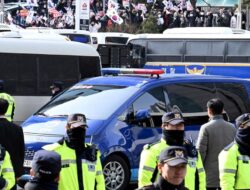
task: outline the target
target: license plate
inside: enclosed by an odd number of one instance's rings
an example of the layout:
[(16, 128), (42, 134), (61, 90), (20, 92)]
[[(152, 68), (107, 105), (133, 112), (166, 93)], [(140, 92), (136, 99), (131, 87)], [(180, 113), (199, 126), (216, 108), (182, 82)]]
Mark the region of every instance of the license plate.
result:
[(32, 160), (24, 160), (24, 167), (28, 167), (31, 168), (32, 164)]

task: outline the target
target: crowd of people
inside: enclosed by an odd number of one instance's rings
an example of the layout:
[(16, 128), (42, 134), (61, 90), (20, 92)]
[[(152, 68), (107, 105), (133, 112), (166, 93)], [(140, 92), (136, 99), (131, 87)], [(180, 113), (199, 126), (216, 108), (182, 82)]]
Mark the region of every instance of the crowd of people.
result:
[[(249, 179), (250, 165), (249, 161), (250, 155), (250, 113), (245, 113), (236, 118), (235, 122), (235, 126), (227, 121), (224, 112), (224, 104), (220, 99), (214, 98), (207, 101), (207, 113), (209, 117), (209, 121), (201, 126), (196, 144), (190, 140), (185, 138), (185, 121), (180, 111), (176, 110), (165, 113), (162, 117), (162, 137), (159, 141), (145, 145), (141, 153), (140, 160), (138, 184), (138, 190), (159, 190), (163, 189), (174, 190), (217, 190), (250, 189), (250, 183)], [(88, 126), (85, 114), (77, 113), (69, 115), (65, 127), (66, 134), (62, 139), (55, 143), (43, 146), (43, 150), (37, 151), (34, 155), (30, 172), (29, 178), (25, 178), (23, 165), (24, 161), (24, 138), (23, 131), (21, 127), (13, 123), (13, 114), (15, 106), (15, 102), (11, 96), (4, 91), (4, 82), (0, 81), (0, 161), (1, 166), (0, 173), (0, 189), (17, 189), (17, 184), (27, 190), (65, 190), (70, 189), (105, 190), (105, 182), (100, 158), (101, 154), (95, 145), (90, 145), (85, 143), (86, 129)], [(53, 97), (62, 90), (62, 83), (56, 80), (51, 87)], [(12, 143), (15, 138), (15, 144)]]
[[(162, 0), (151, 1), (149, 0), (145, 3), (125, 3), (128, 1), (119, 1), (117, 2), (113, 0), (104, 1), (100, 0), (90, 0), (89, 29), (91, 32), (119, 30), (119, 32), (123, 32), (136, 33), (140, 27), (150, 16), (154, 18), (160, 33), (161, 32), (168, 28), (179, 27), (198, 26), (203, 27), (221, 26), (232, 27), (236, 27), (238, 10), (234, 7), (228, 8), (194, 7), (188, 0)], [(40, 27), (65, 28), (75, 28), (75, 1), (57, 0), (49, 0), (45, 10), (44, 6), (32, 7), (27, 14), (21, 14), (21, 9), (8, 15), (5, 19), (7, 23), (14, 23), (26, 27), (35, 26)], [(245, 11), (242, 11), (242, 28), (246, 30), (246, 16)], [(112, 14), (110, 10), (114, 10)]]

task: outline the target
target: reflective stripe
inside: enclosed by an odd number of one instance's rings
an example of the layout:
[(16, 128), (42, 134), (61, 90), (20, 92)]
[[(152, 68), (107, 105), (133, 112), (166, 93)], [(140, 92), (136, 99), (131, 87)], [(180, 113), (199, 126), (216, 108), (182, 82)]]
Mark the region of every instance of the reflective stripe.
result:
[(146, 171), (154, 172), (155, 168), (152, 168), (147, 166), (143, 166), (143, 170), (148, 170)]
[(226, 173), (230, 173), (235, 174), (236, 172), (236, 170), (234, 169), (224, 169), (223, 172)]
[(198, 171), (198, 173), (205, 172), (204, 168), (199, 168)]
[(242, 156), (238, 156), (237, 159), (240, 160), (245, 161), (249, 161), (250, 160), (249, 156), (245, 155), (240, 155)]
[(61, 165), (71, 164), (69, 163), (73, 164), (76, 164), (76, 160), (63, 160), (61, 161)]
[(95, 164), (96, 166), (96, 161), (93, 162), (85, 159), (82, 159), (82, 163), (93, 164), (91, 165)]
[(97, 170), (96, 175), (102, 175), (104, 173), (102, 171), (98, 171)]
[[(71, 164), (76, 164), (76, 160), (63, 160), (61, 161), (62, 165)], [(82, 163), (90, 164), (94, 165), (92, 164), (96, 165), (96, 161), (94, 162), (88, 161), (90, 160), (82, 159)]]
[(15, 171), (11, 168), (3, 168), (2, 172), (13, 172)]

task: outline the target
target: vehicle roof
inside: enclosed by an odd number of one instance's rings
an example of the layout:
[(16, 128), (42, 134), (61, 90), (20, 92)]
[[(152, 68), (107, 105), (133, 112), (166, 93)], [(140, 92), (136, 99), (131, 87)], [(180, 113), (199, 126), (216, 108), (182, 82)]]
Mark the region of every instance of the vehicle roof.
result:
[(214, 29), (213, 30), (207, 29), (208, 27), (193, 27), (187, 28), (179, 28), (175, 30), (175, 28), (166, 30), (163, 34), (148, 34), (150, 33), (142, 34), (138, 34), (130, 37), (128, 41), (136, 39), (187, 39), (201, 39), (199, 40), (206, 39), (250, 39), (250, 32), (245, 30), (239, 30), (235, 29), (233, 30), (229, 28), (223, 27), (213, 27)]
[(56, 40), (61, 41), (71, 41), (68, 38), (62, 35), (55, 33), (42, 33), (38, 31), (28, 30), (20, 30), (16, 32), (19, 33), (22, 38), (27, 39), (40, 40), (38, 39), (43, 40), (49, 40), (58, 41)]
[(145, 84), (158, 82), (165, 81), (193, 81), (209, 81), (207, 80), (212, 81), (221, 80), (226, 82), (227, 81), (245, 81), (247, 80), (230, 77), (214, 75), (200, 75), (180, 74), (164, 74), (159, 76), (161, 78), (138, 75), (129, 75), (109, 76), (104, 76), (96, 77), (84, 80), (76, 84), (77, 85), (101, 85), (122, 86), (142, 86)]
[(69, 29), (53, 29), (53, 32), (61, 34), (81, 34), (90, 35), (90, 32), (85, 30), (81, 30)]
[(236, 29), (228, 27), (187, 27), (185, 28), (173, 28), (167, 29), (162, 33), (165, 34), (239, 34), (250, 33), (249, 31), (241, 29)]
[(18, 39), (14, 38), (0, 38), (0, 53), (11, 53), (30, 54), (34, 54), (55, 55), (65, 55), (90, 56), (99, 57), (99, 55), (95, 48), (94, 48), (90, 45), (76, 42), (68, 41), (62, 41), (40, 40), (24, 39), (20, 38)]

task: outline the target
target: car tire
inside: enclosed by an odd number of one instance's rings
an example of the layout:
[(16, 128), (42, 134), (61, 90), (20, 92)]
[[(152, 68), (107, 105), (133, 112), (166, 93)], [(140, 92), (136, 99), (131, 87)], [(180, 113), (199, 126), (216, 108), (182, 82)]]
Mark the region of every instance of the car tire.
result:
[(130, 173), (128, 165), (124, 159), (120, 156), (116, 155), (111, 155), (104, 161), (103, 168), (103, 172), (105, 179), (106, 186), (106, 190), (123, 190), (127, 189), (130, 179)]

